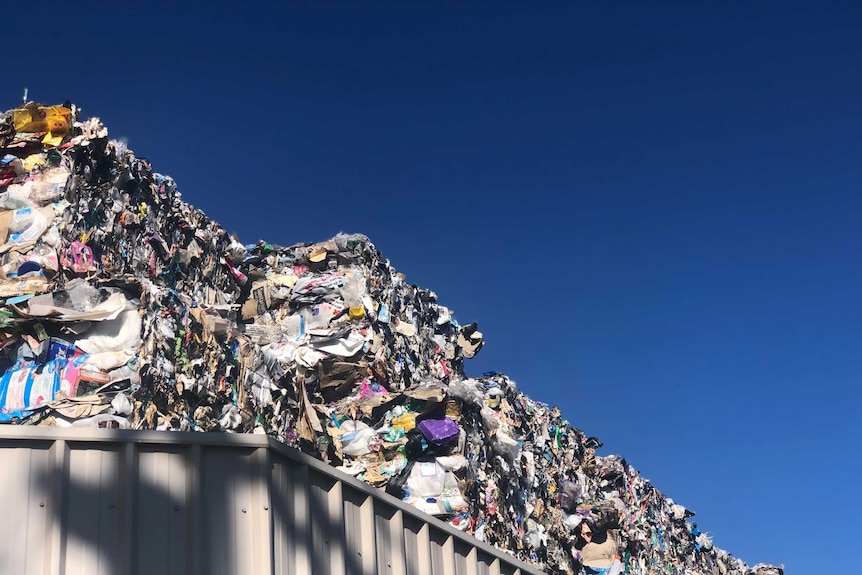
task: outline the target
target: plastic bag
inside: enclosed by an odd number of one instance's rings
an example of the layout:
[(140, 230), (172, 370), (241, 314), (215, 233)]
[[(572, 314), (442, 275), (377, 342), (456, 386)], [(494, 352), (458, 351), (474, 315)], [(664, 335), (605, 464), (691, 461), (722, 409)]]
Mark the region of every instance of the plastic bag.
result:
[(500, 430), (499, 429), (495, 435), (494, 445), (495, 451), (504, 457), (510, 462), (519, 461), (521, 448), (519, 443), (508, 434)]
[(324, 329), (329, 327), (330, 322), (337, 314), (341, 312), (342, 307), (333, 303), (323, 302), (312, 306), (300, 309), (300, 315), (303, 319), (307, 329)]
[(25, 258), (28, 261), (36, 262), (44, 270), (55, 272), (59, 271), (59, 260), (56, 251), (43, 243), (34, 247)]
[(401, 471), (401, 472), (393, 476), (387, 483), (385, 490), (387, 493), (399, 499), (404, 499), (405, 495), (405, 486), (408, 479), (410, 478), (412, 470), (416, 463), (415, 461), (409, 461)]
[(93, 253), (91, 248), (82, 242), (74, 241), (63, 250), (60, 258), (60, 262), (66, 269), (78, 274), (82, 274), (96, 271), (98, 268), (96, 265)]
[(45, 205), (58, 199), (63, 196), (69, 175), (69, 171), (63, 168), (51, 168), (43, 173), (41, 178), (27, 181), (21, 187), (22, 193), (31, 200), (39, 205)]
[(423, 498), (433, 497), (437, 497), (442, 494), (446, 477), (446, 470), (434, 460), (429, 462), (419, 462), (412, 468), (410, 476), (407, 482), (410, 495)]
[(369, 442), (376, 434), (375, 430), (363, 422), (348, 421), (342, 424), (342, 428), (348, 430), (345, 434), (341, 436), (342, 452), (346, 455), (356, 457), (370, 453)]
[(560, 507), (568, 513), (575, 513), (578, 501), (582, 499), (582, 494), (580, 485), (568, 480), (564, 480), (561, 484), (560, 493)]
[(98, 289), (78, 277), (68, 282), (65, 287), (66, 294), (68, 298), (68, 306), (77, 311), (88, 311), (92, 309), (101, 302), (101, 297)]
[(34, 210), (30, 207), (25, 207), (14, 210), (12, 218), (9, 224), (9, 230), (10, 234), (14, 234), (22, 232), (32, 224), (35, 216)]
[(476, 380), (470, 379), (461, 380), (455, 379), (450, 382), (448, 387), (448, 391), (450, 395), (467, 403), (475, 405), (481, 405), (484, 400), (484, 393), (480, 385)]
[(9, 228), (9, 236), (6, 242), (20, 246), (38, 240), (43, 234), (51, 223), (51, 220), (40, 210), (27, 207), (15, 210)]

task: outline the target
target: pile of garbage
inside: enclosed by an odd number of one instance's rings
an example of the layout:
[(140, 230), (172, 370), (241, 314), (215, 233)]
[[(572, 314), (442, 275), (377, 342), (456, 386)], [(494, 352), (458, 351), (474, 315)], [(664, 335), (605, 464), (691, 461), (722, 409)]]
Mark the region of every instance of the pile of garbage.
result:
[(363, 234), (340, 234), (328, 241), (284, 247), (260, 241), (247, 246), (181, 199), (175, 183), (113, 139), (97, 117), (82, 121), (75, 105), (47, 106), (32, 103), (6, 113), (0, 134), (0, 421), (25, 425), (251, 433), (268, 434), (400, 498), (411, 505), (551, 573), (636, 573), (781, 574), (783, 569), (763, 564), (753, 568), (718, 548), (690, 519), (694, 514), (663, 495), (622, 457), (595, 455), (602, 443), (571, 425), (556, 408), (529, 399), (501, 372), (467, 378), (463, 363), (481, 350), (485, 340), (475, 324), (460, 325), (432, 291), (408, 284)]

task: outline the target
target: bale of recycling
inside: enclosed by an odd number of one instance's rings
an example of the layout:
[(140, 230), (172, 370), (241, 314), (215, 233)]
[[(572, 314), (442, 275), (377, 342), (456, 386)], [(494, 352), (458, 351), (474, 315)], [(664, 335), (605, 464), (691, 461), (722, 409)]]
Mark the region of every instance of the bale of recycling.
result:
[(481, 350), (485, 342), (476, 324), (460, 325), (432, 291), (409, 284), (363, 234), (340, 234), (329, 240), (285, 247), (261, 241), (246, 245), (183, 200), (174, 182), (113, 139), (97, 117), (82, 121), (77, 107), (32, 104), (7, 112), (0, 128), (0, 319), (0, 421), (19, 424), (267, 434), (304, 451), (552, 574), (581, 572), (759, 574), (783, 573), (781, 568), (763, 564), (753, 568), (719, 548), (690, 519), (695, 514), (663, 495), (622, 458), (596, 456), (601, 443), (570, 424), (557, 409), (529, 399), (504, 373), (468, 378), (463, 364)]

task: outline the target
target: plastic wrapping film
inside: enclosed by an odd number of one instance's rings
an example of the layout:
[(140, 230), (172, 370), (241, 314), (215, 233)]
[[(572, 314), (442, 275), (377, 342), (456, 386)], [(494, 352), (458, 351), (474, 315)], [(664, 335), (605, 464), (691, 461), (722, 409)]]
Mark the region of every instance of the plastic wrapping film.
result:
[(328, 241), (284, 247), (262, 241), (247, 246), (181, 199), (175, 183), (113, 139), (96, 117), (82, 122), (75, 106), (29, 106), (8, 112), (0, 129), (0, 347), (0, 420), (19, 424), (267, 434), (316, 457), (550, 573), (781, 574), (782, 568), (763, 564), (753, 567), (714, 546), (690, 519), (694, 514), (663, 495), (622, 458), (596, 456), (600, 442), (572, 426), (557, 409), (531, 400), (501, 372), (468, 379), (463, 364), (485, 345), (477, 324), (460, 325), (432, 291), (408, 284), (363, 234), (340, 234)]

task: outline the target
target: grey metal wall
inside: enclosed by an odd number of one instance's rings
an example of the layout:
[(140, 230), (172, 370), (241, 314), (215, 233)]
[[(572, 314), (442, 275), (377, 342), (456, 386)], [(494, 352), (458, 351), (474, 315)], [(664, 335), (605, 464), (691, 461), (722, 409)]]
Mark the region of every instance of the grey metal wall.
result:
[(77, 575), (134, 574), (189, 575), (388, 574), (478, 575), (539, 574), (535, 569), (314, 459), (263, 436), (214, 434), (62, 429), (5, 426), (0, 429), (0, 573)]

